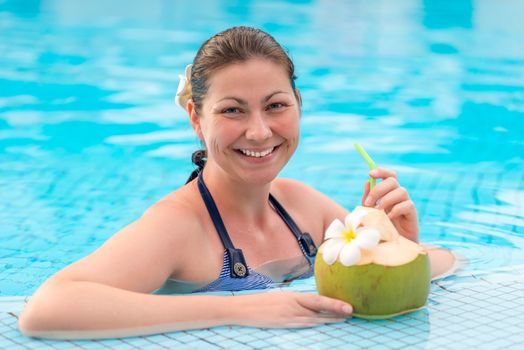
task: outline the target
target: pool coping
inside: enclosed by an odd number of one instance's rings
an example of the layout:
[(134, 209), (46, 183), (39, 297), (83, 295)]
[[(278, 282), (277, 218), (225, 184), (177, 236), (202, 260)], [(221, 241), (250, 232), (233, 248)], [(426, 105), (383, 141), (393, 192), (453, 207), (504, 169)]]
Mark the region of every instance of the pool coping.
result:
[[(433, 281), (427, 307), (411, 314), (387, 320), (369, 321), (353, 318), (339, 324), (326, 325), (303, 329), (263, 329), (250, 327), (226, 326), (197, 330), (173, 332), (144, 336), (99, 340), (58, 340), (38, 339), (22, 336), (17, 327), (18, 316), (30, 296), (12, 296), (0, 297), (0, 317), (3, 330), (0, 334), (0, 348), (9, 348), (14, 345), (21, 349), (80, 349), (105, 347), (117, 349), (142, 349), (146, 343), (148, 349), (183, 348), (203, 348), (207, 349), (234, 348), (254, 349), (267, 347), (276, 348), (290, 348), (288, 342), (297, 347), (322, 348), (329, 344), (329, 349), (346, 349), (350, 340), (360, 342), (358, 348), (372, 347), (385, 348), (413, 347), (418, 348), (440, 348), (461, 346), (481, 348), (520, 348), (524, 343), (524, 337), (519, 336), (524, 314), (524, 281), (524, 264), (489, 269), (472, 271), (467, 270)], [(316, 291), (311, 283), (301, 282), (294, 286), (255, 291), (259, 293), (279, 290), (311, 293)], [(466, 327), (468, 323), (477, 323), (479, 327)], [(508, 337), (500, 336), (501, 332), (506, 332)], [(501, 319), (504, 313), (508, 315), (506, 319)], [(499, 323), (491, 322), (491, 316)], [(246, 291), (237, 294), (253, 293)]]

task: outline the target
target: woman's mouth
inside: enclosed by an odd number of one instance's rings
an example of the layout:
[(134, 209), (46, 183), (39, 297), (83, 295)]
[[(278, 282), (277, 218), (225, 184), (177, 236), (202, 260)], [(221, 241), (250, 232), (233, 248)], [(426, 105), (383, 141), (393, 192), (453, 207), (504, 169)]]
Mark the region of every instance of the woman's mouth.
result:
[(237, 149), (237, 151), (245, 156), (252, 158), (263, 158), (271, 156), (274, 152), (276, 150), (281, 146), (279, 145), (277, 146), (276, 146), (265, 149), (254, 150), (250, 149)]

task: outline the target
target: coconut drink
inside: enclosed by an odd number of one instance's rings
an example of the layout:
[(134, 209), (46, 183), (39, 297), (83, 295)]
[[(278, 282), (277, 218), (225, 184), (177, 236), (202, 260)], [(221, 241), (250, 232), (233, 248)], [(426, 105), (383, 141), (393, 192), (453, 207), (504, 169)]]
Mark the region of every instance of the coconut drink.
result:
[(347, 216), (344, 223), (337, 219), (333, 221), (326, 231), (325, 237), (326, 241), (320, 246), (315, 263), (315, 279), (319, 294), (349, 302), (353, 307), (353, 316), (370, 319), (385, 319), (420, 309), (425, 306), (429, 294), (431, 275), (430, 264), (428, 254), (422, 246), (400, 235), (383, 210), (358, 206), (352, 213)]

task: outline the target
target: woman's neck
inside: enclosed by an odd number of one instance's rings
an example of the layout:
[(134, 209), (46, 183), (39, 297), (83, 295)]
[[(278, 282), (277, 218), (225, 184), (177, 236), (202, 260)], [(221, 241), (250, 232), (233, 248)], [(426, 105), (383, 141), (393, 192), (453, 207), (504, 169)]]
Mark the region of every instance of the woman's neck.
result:
[(213, 164), (208, 164), (205, 168), (203, 175), (205, 183), (212, 195), (219, 210), (222, 215), (228, 217), (233, 214), (236, 218), (242, 218), (246, 225), (262, 227), (268, 223), (268, 217), (272, 212), (268, 199), (271, 187), (271, 183), (255, 185), (240, 181), (232, 177), (217, 166)]

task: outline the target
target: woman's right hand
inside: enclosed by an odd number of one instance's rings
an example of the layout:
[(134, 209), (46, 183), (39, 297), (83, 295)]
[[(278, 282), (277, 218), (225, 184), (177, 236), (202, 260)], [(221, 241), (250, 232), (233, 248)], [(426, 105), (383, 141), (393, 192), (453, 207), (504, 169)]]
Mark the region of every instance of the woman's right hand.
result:
[(298, 328), (311, 327), (323, 324), (330, 323), (342, 322), (352, 314), (352, 309), (351, 305), (339, 300), (323, 296), (303, 293), (281, 292), (267, 292), (265, 293), (235, 296), (237, 302), (234, 305), (239, 309), (235, 314), (234, 324), (266, 328)]

